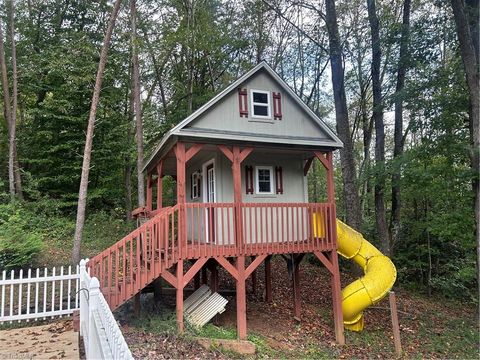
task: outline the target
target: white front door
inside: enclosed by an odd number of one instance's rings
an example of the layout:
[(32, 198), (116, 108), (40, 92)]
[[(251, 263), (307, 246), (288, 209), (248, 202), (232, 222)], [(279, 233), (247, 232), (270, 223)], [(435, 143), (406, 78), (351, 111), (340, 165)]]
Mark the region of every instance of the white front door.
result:
[[(216, 203), (216, 187), (215, 168), (215, 164), (214, 160), (212, 160), (206, 163), (205, 163), (203, 167), (205, 183), (204, 192), (204, 203)], [(212, 206), (212, 208), (205, 208), (205, 239), (207, 243), (215, 243), (215, 210)]]

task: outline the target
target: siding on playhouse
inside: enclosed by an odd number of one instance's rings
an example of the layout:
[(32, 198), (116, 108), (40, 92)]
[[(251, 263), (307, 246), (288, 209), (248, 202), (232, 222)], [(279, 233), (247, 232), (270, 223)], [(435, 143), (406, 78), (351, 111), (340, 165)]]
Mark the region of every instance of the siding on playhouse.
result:
[[(304, 161), (297, 155), (283, 154), (267, 154), (255, 153), (255, 149), (250, 156), (243, 163), (241, 169), (242, 191), (242, 199), (244, 203), (254, 202), (257, 203), (297, 203), (308, 202), (307, 179), (303, 173)], [(191, 194), (191, 175), (196, 171), (202, 172), (203, 164), (212, 159), (216, 160), (215, 161), (216, 193), (216, 202), (221, 203), (226, 203), (233, 202), (233, 180), (231, 164), (227, 158), (218, 152), (210, 151), (205, 151), (199, 153), (195, 158), (188, 162), (186, 172), (186, 196), (187, 202), (206, 202), (204, 190), (204, 177), (202, 181), (201, 196), (197, 199), (192, 199)], [(255, 166), (261, 166), (265, 165), (274, 167), (272, 176), (275, 176), (275, 166), (281, 166), (283, 179), (283, 194), (262, 194), (246, 194), (245, 175), (245, 166), (253, 166), (253, 171), (255, 171)], [(254, 182), (254, 190), (256, 190), (255, 177), (255, 172), (253, 176)]]
[[(293, 91), (265, 62), (261, 62), (222, 91), (192, 114), (166, 133), (146, 163), (143, 170), (151, 171), (162, 156), (167, 153), (177, 140), (192, 142), (215, 143), (220, 144), (228, 142), (255, 144), (268, 144), (285, 147), (308, 148), (318, 150), (332, 150), (340, 148), (344, 145), (336, 135)], [(282, 120), (277, 119), (252, 121), (250, 90), (269, 90), (271, 106), (273, 106), (273, 99), (272, 92), (281, 93)], [(241, 117), (238, 100), (238, 88), (247, 89), (248, 106), (249, 118)]]
[[(301, 141), (325, 142), (331, 140), (327, 133), (292, 99), (266, 71), (259, 71), (239, 86), (243, 89), (247, 88), (249, 107), (248, 118), (240, 117), (238, 102), (238, 93), (234, 90), (227, 94), (224, 98), (182, 129), (181, 133), (194, 132), (200, 134), (213, 133), (234, 134), (251, 137), (264, 138), (274, 142), (280, 138)], [(260, 119), (253, 117), (251, 109), (251, 89), (269, 91), (270, 104), (272, 108), (272, 92), (282, 92), (282, 120), (273, 119), (273, 109), (271, 109), (272, 115), (270, 119)]]
[[(242, 199), (244, 203), (308, 203), (307, 178), (303, 174), (303, 161), (300, 156), (289, 154), (265, 154), (253, 152), (244, 162), (242, 166)], [(186, 198), (188, 203), (199, 203), (206, 202), (205, 185), (205, 176), (202, 177), (201, 196), (197, 199), (191, 199), (191, 180), (193, 172), (200, 171), (203, 175), (203, 165), (213, 159), (215, 163), (216, 203), (233, 203), (233, 181), (231, 165), (228, 159), (219, 152), (206, 151), (201, 153), (187, 164), (186, 175)], [(256, 194), (246, 194), (245, 171), (245, 165), (252, 166), (255, 172), (255, 166), (272, 166), (273, 171), (277, 165), (282, 167), (283, 187), (283, 194)], [(232, 232), (234, 228), (233, 208), (214, 209), (216, 221), (215, 226), (215, 240), (218, 245), (233, 245), (234, 236)], [(191, 211), (187, 215), (187, 239), (192, 242), (198, 242), (203, 243), (207, 241), (209, 231), (206, 210)], [(271, 224), (276, 224), (280, 216), (266, 211), (262, 216), (270, 229)], [(295, 234), (298, 234), (297, 227), (306, 226), (296, 222), (296, 218), (292, 218), (290, 242), (304, 239), (297, 239)], [(259, 241), (257, 234), (245, 234), (245, 243), (255, 243)], [(244, 220), (246, 228), (251, 227), (249, 216)], [(256, 183), (254, 179), (254, 188), (256, 191)], [(274, 170), (271, 176), (275, 176)], [(302, 229), (304, 234), (306, 229)]]

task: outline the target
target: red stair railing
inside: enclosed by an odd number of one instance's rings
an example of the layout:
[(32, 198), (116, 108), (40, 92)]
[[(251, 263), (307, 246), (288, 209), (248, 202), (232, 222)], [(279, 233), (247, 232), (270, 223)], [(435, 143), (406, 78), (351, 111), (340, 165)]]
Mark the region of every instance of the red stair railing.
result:
[(139, 292), (150, 283), (161, 275), (162, 271), (169, 268), (178, 261), (179, 242), (177, 237), (178, 217), (178, 205), (171, 207), (165, 208), (154, 217), (139, 227), (119, 241), (90, 260), (88, 264), (91, 274), (99, 279), (101, 289), (112, 310), (119, 306)]

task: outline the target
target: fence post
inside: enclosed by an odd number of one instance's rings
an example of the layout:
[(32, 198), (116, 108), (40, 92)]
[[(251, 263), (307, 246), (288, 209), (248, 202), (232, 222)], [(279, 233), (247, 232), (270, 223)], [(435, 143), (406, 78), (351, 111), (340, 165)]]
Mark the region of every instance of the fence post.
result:
[(98, 308), (98, 304), (100, 291), (100, 285), (98, 279), (95, 277), (90, 280), (89, 288), (89, 292), (88, 331), (88, 340), (87, 359), (94, 359), (98, 358), (99, 354), (98, 355), (99, 346), (97, 332), (94, 315)]
[(83, 259), (80, 262), (79, 270), (80, 282), (79, 280), (80, 287), (76, 290), (80, 293), (78, 295), (80, 298), (80, 335), (85, 337), (87, 334), (84, 333), (84, 329), (88, 331), (88, 313), (89, 315), (88, 307), (87, 294), (84, 292), (88, 291), (87, 275), (86, 268), (87, 260)]

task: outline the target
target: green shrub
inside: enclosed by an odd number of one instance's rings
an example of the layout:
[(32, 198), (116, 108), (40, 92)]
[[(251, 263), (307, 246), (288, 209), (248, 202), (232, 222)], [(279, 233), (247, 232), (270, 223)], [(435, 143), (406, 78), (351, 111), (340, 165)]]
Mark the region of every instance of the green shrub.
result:
[(8, 270), (14, 268), (19, 268), (31, 266), (35, 256), (39, 254), (43, 247), (43, 241), (42, 236), (29, 226), (29, 214), (19, 205), (9, 205), (0, 205), (0, 269), (4, 269)]

